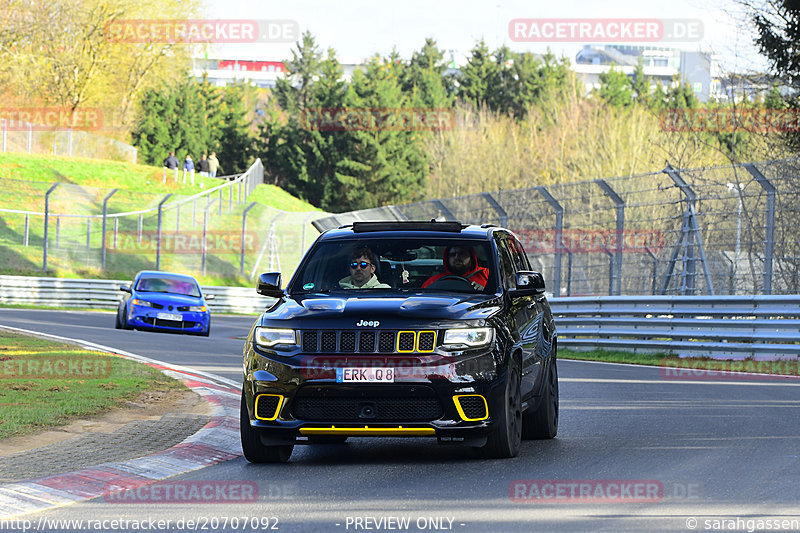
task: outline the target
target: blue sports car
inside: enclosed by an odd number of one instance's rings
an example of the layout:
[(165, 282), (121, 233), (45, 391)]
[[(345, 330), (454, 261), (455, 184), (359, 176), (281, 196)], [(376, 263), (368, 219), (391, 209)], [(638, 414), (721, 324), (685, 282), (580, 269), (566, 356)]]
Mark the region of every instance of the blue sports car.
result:
[(119, 303), (115, 327), (121, 329), (152, 330), (187, 333), (205, 336), (209, 336), (211, 325), (210, 314), (205, 300), (213, 299), (213, 294), (204, 297), (196, 280), (192, 276), (158, 271), (141, 271), (135, 277), (132, 284), (128, 286), (120, 286), (120, 290), (127, 293)]

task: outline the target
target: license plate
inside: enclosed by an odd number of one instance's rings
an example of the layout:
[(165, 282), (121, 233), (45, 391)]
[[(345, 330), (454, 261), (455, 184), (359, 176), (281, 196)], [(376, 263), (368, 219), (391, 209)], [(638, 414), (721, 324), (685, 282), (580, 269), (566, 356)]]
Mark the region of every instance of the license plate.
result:
[(370, 367), (366, 368), (336, 368), (336, 382), (394, 382), (395, 372), (395, 368), (381, 368)]
[(184, 317), (180, 314), (162, 313), (161, 313), (161, 312), (156, 314), (156, 319), (175, 321), (182, 321)]

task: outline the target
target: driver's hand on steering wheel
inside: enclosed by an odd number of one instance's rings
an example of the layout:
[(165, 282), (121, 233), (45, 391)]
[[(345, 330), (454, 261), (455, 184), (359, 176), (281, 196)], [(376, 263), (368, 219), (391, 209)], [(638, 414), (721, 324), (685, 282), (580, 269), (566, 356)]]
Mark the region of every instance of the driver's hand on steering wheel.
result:
[(472, 286), (475, 291), (482, 291), (484, 287), (479, 284), (475, 281), (470, 281), (470, 282)]

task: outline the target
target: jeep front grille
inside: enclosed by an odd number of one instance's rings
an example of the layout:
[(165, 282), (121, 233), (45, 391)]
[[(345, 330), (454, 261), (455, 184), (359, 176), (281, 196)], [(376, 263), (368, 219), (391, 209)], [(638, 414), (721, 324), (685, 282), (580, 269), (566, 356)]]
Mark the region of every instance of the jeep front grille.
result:
[(398, 353), (432, 352), (435, 350), (437, 333), (433, 330), (417, 331), (404, 330), (400, 331), (388, 330), (369, 331), (353, 330), (301, 330), (302, 350), (307, 353)]

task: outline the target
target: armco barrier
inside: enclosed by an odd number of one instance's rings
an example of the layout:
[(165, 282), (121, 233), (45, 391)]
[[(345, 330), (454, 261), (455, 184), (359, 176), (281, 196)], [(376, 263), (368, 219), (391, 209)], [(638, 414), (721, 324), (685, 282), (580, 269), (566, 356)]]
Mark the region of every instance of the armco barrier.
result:
[(560, 347), (580, 350), (603, 349), (643, 352), (651, 352), (739, 359), (751, 357), (757, 359), (793, 358), (800, 356), (800, 295), (760, 296), (633, 296), (553, 298), (551, 303), (557, 327)]
[[(119, 285), (129, 285), (131, 280), (92, 280), (61, 278), (10, 276), (0, 276), (0, 304), (60, 306), (65, 307), (108, 309), (116, 309), (123, 294), (119, 289)], [(254, 288), (205, 286), (201, 289), (205, 295), (214, 295), (214, 299), (207, 302), (212, 313), (259, 313), (274, 302), (274, 298), (269, 298), (258, 295)]]

